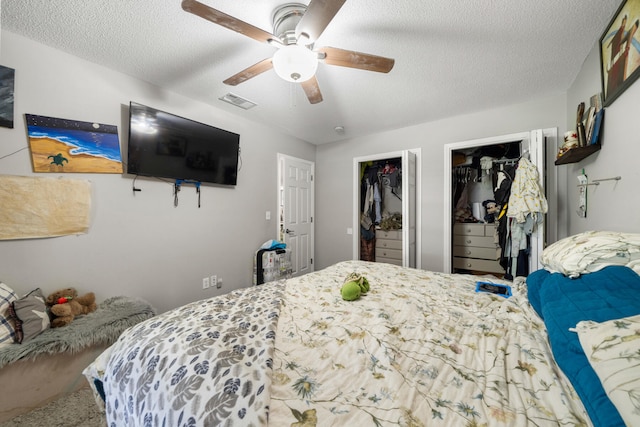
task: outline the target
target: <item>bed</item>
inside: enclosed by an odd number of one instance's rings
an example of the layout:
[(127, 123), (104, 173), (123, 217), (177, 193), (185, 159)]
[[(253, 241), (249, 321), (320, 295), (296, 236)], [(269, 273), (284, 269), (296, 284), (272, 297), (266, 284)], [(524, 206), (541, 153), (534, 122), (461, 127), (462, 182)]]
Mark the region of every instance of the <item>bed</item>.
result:
[[(558, 349), (568, 345), (581, 356), (582, 370), (596, 371), (579, 343), (604, 322), (640, 314), (640, 277), (629, 267), (631, 259), (570, 277), (550, 261), (547, 269), (531, 275), (532, 281), (505, 282), (494, 277), (447, 274), (362, 261), (346, 261), (301, 277), (243, 289), (176, 308), (132, 327), (84, 371), (99, 404), (103, 405), (109, 426), (233, 426), (398, 425), (405, 426), (560, 425), (583, 426), (624, 425), (601, 385), (602, 402), (611, 405), (605, 416), (597, 416), (601, 406), (581, 399), (585, 389), (572, 384), (571, 371), (558, 365)], [(554, 320), (567, 306), (552, 303), (557, 297), (550, 289), (565, 285), (549, 281), (564, 278), (574, 284), (590, 275), (597, 282), (611, 269), (623, 271), (614, 291), (629, 304), (622, 310), (591, 318), (588, 310), (562, 321)], [(352, 272), (368, 278), (370, 290), (354, 302), (341, 299), (340, 287)], [(511, 286), (512, 297), (475, 291), (478, 280)], [(600, 294), (593, 298), (607, 304), (609, 296)], [(601, 383), (596, 375), (586, 378), (597, 384)], [(623, 296), (618, 291), (623, 284), (628, 289)], [(621, 341), (634, 343), (633, 336)]]

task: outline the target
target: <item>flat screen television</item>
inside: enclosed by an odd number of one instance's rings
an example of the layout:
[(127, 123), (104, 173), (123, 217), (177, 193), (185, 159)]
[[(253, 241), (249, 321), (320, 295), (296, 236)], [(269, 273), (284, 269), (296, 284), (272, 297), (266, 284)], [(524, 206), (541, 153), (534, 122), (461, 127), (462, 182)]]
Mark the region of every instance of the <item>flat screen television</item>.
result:
[(233, 186), (237, 184), (237, 173), (239, 150), (239, 135), (228, 131), (181, 117), (130, 101), (129, 112), (129, 128), (127, 173), (136, 175), (157, 177)]

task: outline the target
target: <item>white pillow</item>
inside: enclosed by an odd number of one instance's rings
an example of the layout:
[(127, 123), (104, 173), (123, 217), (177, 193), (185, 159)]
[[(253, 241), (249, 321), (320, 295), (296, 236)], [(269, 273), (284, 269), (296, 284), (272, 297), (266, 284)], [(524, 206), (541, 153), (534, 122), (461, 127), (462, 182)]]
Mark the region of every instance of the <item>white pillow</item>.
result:
[(550, 245), (543, 250), (540, 261), (544, 268), (553, 273), (558, 272), (570, 277), (577, 277), (581, 275), (596, 271), (608, 266), (615, 265), (629, 266), (633, 268), (640, 259), (640, 234), (603, 231), (589, 231), (562, 239)]
[(576, 328), (581, 345), (589, 361), (599, 378), (608, 396), (620, 414), (627, 426), (640, 426), (640, 314), (635, 316), (598, 323), (591, 321), (582, 321), (577, 324)]

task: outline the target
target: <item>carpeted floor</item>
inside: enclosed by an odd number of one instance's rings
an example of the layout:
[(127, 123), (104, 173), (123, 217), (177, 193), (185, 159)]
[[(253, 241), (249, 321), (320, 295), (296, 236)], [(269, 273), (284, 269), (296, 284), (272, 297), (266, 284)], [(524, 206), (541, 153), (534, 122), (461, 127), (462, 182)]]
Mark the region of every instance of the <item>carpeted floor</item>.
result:
[(67, 396), (52, 402), (45, 406), (14, 418), (4, 423), (0, 423), (0, 427), (106, 427), (106, 422), (103, 416), (100, 412), (92, 394), (88, 386)]

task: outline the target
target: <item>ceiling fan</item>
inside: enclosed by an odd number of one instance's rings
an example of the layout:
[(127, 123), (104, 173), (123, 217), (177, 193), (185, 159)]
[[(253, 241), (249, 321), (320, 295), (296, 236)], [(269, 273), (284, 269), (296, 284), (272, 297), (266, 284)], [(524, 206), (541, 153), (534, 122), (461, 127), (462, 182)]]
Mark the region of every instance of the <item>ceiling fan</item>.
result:
[(314, 48), (314, 43), (347, 0), (311, 0), (308, 6), (298, 3), (287, 3), (277, 8), (273, 14), (273, 34), (219, 11), (196, 0), (182, 0), (182, 8), (186, 11), (229, 29), (261, 42), (269, 44), (278, 48), (273, 57), (265, 59), (224, 80), (225, 84), (235, 86), (273, 68), (280, 77), (287, 81), (300, 83), (310, 103), (315, 104), (323, 100), (315, 74), (319, 61), (332, 65), (385, 73), (389, 72), (394, 66), (394, 59), (358, 52), (331, 47)]

